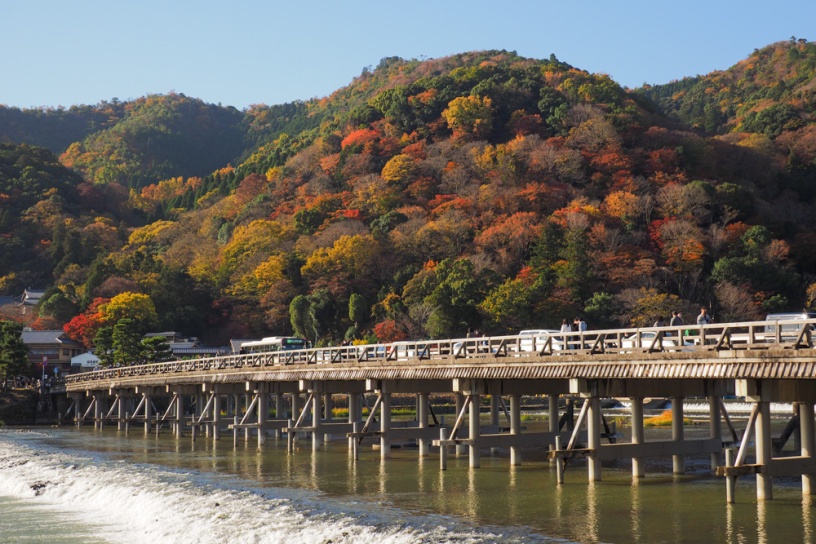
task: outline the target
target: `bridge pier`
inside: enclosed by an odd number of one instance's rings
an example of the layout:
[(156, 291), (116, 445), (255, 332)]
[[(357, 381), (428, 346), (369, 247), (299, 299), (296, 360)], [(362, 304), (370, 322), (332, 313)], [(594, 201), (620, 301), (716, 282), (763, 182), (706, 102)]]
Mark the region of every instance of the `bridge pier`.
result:
[(469, 437), (470, 442), (469, 449), (469, 464), (470, 468), (480, 468), (480, 451), (479, 446), (480, 424), (480, 399), (481, 397), (479, 389), (471, 390), (469, 395), (470, 399), (469, 414)]
[[(709, 408), (709, 417), (710, 431), (709, 435), (712, 440), (718, 440), (722, 442), (721, 408), (722, 404), (722, 399), (718, 396), (708, 396)], [(711, 452), (710, 457), (711, 468), (712, 472), (722, 463), (722, 451), (717, 452)]]
[(600, 398), (594, 395), (587, 398), (588, 403), (587, 414), (587, 448), (589, 451), (587, 458), (587, 465), (589, 482), (601, 481), (602, 477), (601, 464), (600, 457), (598, 453), (601, 447), (601, 415)]
[[(289, 417), (284, 405), (284, 397), (281, 392), (277, 391), (274, 394), (275, 420), (285, 420)], [(278, 441), (281, 437), (281, 428), (274, 428), (274, 438)]]
[(322, 436), (320, 431), (322, 414), (322, 395), (317, 385), (313, 384), (308, 392), (312, 395), (312, 408), (311, 412), (312, 420), (312, 450), (317, 451), (322, 444)]
[(94, 405), (94, 430), (101, 430), (103, 422), (102, 421), (102, 405), (101, 407), (102, 397), (100, 393), (94, 392), (92, 396)]
[[(799, 405), (800, 428), (801, 440), (801, 453), (802, 457), (812, 460), (816, 451), (816, 435), (814, 435), (814, 404), (811, 402), (804, 402)], [(805, 497), (813, 494), (816, 475), (812, 474), (802, 474), (802, 492)]]
[[(510, 397), (510, 434), (514, 436), (519, 436), (521, 433), (521, 424), (520, 395), (516, 394), (512, 394)], [(518, 466), (522, 464), (521, 448), (516, 444), (510, 445), (510, 462), (511, 466)], [(555, 424), (557, 427), (557, 416), (555, 419)], [(552, 426), (552, 419), (550, 422), (550, 426)], [(557, 412), (557, 402), (556, 404), (556, 414)]]
[[(354, 392), (348, 393), (348, 416), (347, 421), (352, 425), (353, 433), (359, 432), (362, 427), (362, 393)], [(347, 438), (348, 442), (349, 451), (355, 452), (359, 443), (359, 440), (357, 436), (351, 436)]]
[[(421, 392), (416, 394), (416, 403), (417, 425), (419, 429), (426, 430), (429, 428), (429, 394)], [(418, 450), (418, 454), (420, 458), (429, 456), (429, 449), (430, 441), (426, 436), (421, 436), (417, 438)]]
[[(643, 444), (645, 440), (644, 428), (643, 401), (643, 397), (630, 397), (630, 403), (632, 444)], [(632, 467), (632, 473), (633, 479), (637, 479), (645, 477), (645, 464), (640, 456), (631, 457)]]
[[(559, 403), (559, 395), (555, 394), (547, 394), (548, 402), (548, 429), (550, 433), (557, 434), (559, 431), (559, 424), (560, 422), (558, 401)], [(554, 451), (556, 447), (554, 440), (548, 447), (550, 452)], [(550, 462), (556, 461), (554, 457), (550, 458)]]
[[(678, 443), (682, 443), (684, 439), (684, 422), (683, 397), (676, 396), (671, 398), (672, 428), (672, 440)], [(673, 474), (679, 475), (685, 473), (685, 464), (683, 456), (679, 454), (672, 455)]]
[(386, 459), (391, 457), (391, 439), (390, 435), (391, 429), (391, 404), (392, 396), (390, 391), (386, 390), (386, 385), (383, 383), (380, 390), (376, 391), (380, 396), (381, 400), (380, 417), (380, 449), (381, 459)]

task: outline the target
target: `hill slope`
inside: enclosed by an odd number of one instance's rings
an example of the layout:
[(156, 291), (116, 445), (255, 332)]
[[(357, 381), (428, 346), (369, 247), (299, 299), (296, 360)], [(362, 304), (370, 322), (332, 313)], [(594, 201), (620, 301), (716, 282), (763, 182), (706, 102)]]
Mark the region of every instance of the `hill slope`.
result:
[[(63, 243), (62, 266), (54, 266), (52, 296), (67, 298), (81, 312), (68, 328), (85, 336), (110, 324), (104, 301), (130, 293), (148, 295), (161, 321), (150, 326), (201, 335), (211, 340), (295, 332), (317, 342), (459, 335), (475, 327), (498, 333), (530, 326), (556, 328), (563, 318), (585, 313), (593, 326), (615, 323), (646, 325), (673, 309), (712, 306), (719, 320), (752, 318), (770, 310), (805, 305), (816, 252), (816, 229), (812, 185), (780, 149), (785, 132), (773, 138), (758, 132), (707, 137), (664, 116), (647, 93), (626, 91), (606, 75), (591, 74), (554, 59), (527, 59), (507, 51), (483, 51), (420, 62), (390, 58), (325, 99), (244, 112), (244, 159), (234, 167), (215, 166), (205, 175), (176, 175), (128, 192), (127, 207), (140, 213), (118, 225), (119, 246), (97, 254), (90, 265)], [(131, 135), (155, 134), (135, 121), (69, 150), (63, 159), (92, 173), (103, 164), (108, 137), (118, 146)], [(145, 150), (132, 173), (114, 179), (135, 180), (144, 167)], [(186, 151), (165, 159), (179, 165), (194, 155)], [(144, 102), (174, 102), (166, 97), (147, 97)]]

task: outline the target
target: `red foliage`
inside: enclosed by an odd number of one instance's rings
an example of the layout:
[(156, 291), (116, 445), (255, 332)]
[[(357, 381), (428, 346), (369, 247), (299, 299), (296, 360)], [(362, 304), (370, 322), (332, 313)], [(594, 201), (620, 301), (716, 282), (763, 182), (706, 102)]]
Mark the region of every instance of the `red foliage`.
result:
[(427, 157), (426, 148), (426, 143), (423, 141), (418, 141), (420, 142), (413, 143), (403, 148), (402, 153), (416, 160), (423, 160)]
[(657, 249), (662, 250), (665, 244), (661, 237), (660, 233), (661, 229), (665, 224), (676, 220), (675, 216), (666, 218), (654, 220), (649, 224), (648, 229), (650, 239)]
[(387, 319), (374, 326), (373, 331), (381, 343), (395, 342), (409, 339), (409, 336), (406, 331), (399, 327), (395, 320), (391, 319)]
[(76, 316), (63, 326), (63, 330), (68, 337), (80, 342), (86, 346), (93, 346), (93, 340), (97, 332), (102, 325), (99, 312), (80, 314)]
[(359, 146), (363, 147), (367, 144), (375, 141), (381, 135), (378, 131), (367, 128), (363, 128), (354, 131), (348, 134), (341, 142), (341, 148), (344, 149), (350, 146)]

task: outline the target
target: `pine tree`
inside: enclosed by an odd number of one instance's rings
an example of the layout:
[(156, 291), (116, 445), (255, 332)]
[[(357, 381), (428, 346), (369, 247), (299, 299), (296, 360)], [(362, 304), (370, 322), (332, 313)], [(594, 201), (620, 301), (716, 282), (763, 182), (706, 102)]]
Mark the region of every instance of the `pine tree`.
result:
[(31, 370), (31, 366), (28, 358), (28, 347), (23, 343), (22, 336), (22, 325), (18, 323), (10, 321), (0, 321), (0, 378), (29, 374)]

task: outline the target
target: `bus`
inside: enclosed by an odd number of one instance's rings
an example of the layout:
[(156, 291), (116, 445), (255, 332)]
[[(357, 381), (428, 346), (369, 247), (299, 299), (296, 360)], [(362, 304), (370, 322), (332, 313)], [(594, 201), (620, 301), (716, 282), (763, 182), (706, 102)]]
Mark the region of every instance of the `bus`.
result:
[(296, 350), (306, 349), (309, 347), (307, 341), (303, 339), (295, 337), (282, 337), (277, 336), (273, 337), (266, 337), (261, 340), (245, 342), (241, 345), (240, 352), (245, 354), (254, 353), (272, 352)]

